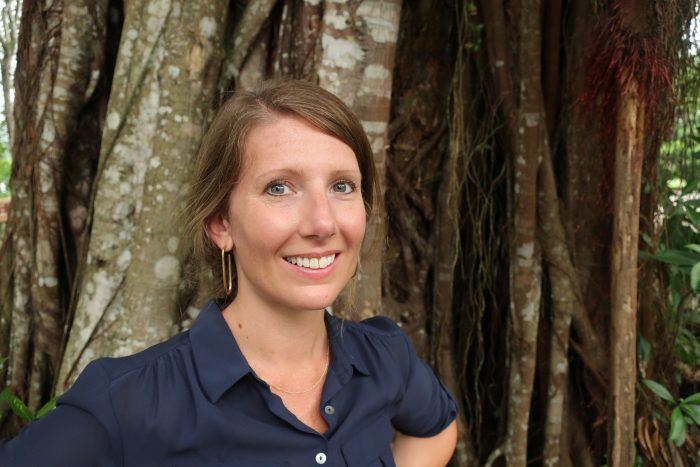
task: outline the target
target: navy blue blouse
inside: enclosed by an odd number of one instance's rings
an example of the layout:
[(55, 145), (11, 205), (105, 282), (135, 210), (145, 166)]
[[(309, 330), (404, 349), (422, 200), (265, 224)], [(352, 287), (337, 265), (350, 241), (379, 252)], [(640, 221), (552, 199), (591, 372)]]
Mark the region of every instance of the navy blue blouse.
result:
[(371, 318), (360, 323), (341, 320), (327, 313), (325, 321), (330, 341), (330, 365), (323, 389), (320, 411), (329, 426), (327, 432), (320, 434), (299, 421), (255, 374), (242, 355), (217, 305), (211, 301), (201, 312), (191, 329), (133, 356), (114, 359), (99, 359), (88, 365), (71, 389), (62, 396), (53, 412), (28, 426), (14, 439), (0, 443), (0, 467), (167, 466), (235, 466), (239, 467), (314, 466), (394, 466), (390, 445), (394, 429), (409, 435), (427, 437), (440, 433), (456, 416), (456, 404), (429, 367), (417, 356), (408, 338), (393, 321), (382, 317)]

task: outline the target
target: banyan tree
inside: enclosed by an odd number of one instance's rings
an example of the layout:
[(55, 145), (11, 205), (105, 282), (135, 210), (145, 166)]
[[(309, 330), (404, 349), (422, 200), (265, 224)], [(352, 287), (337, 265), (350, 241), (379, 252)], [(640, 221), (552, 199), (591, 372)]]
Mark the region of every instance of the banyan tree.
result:
[[(669, 138), (681, 100), (679, 78), (690, 67), (688, 33), (698, 5), (692, 0), (56, 0), (25, 0), (21, 6), (12, 115), (12, 199), (0, 256), (0, 356), (5, 357), (0, 383), (34, 410), (66, 389), (88, 362), (98, 357), (132, 354), (187, 328), (207, 298), (198, 280), (190, 277), (177, 214), (182, 208), (193, 158), (216, 108), (236, 89), (249, 88), (265, 77), (294, 77), (319, 83), (347, 102), (361, 119), (373, 149), (384, 196), (383, 212), (373, 218), (353, 293), (342, 295), (333, 311), (353, 320), (384, 313), (399, 323), (459, 400), (459, 443), (452, 465), (634, 465), (635, 456), (662, 465), (690, 465), (700, 439), (691, 429), (683, 447), (667, 441), (669, 410), (639, 383), (637, 344), (640, 334), (654, 349), (644, 371), (647, 378), (670, 381), (675, 358), (664, 308), (666, 285), (661, 265), (639, 257), (640, 234), (658, 239), (656, 180), (661, 144)], [(0, 421), (3, 436), (12, 435), (23, 424), (18, 417), (7, 415)]]

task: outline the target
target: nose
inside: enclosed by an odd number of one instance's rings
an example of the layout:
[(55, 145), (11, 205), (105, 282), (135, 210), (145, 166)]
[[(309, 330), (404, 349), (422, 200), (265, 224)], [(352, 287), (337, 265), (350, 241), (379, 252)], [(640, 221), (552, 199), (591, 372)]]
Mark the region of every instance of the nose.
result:
[(324, 190), (315, 190), (306, 193), (304, 197), (303, 208), (301, 213), (300, 234), (305, 237), (327, 238), (335, 234), (337, 230), (336, 218), (334, 210), (328, 195)]

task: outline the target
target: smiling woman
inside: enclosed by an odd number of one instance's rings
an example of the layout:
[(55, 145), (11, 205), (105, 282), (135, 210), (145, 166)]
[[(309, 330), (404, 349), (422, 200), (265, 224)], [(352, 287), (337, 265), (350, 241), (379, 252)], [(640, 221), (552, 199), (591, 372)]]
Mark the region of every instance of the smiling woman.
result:
[(406, 335), (389, 319), (377, 317), (358, 323), (338, 319), (326, 311), (355, 273), (366, 224), (372, 212), (376, 190), (371, 148), (358, 120), (338, 98), (310, 83), (298, 81), (263, 82), (256, 91), (237, 93), (222, 107), (205, 138), (193, 176), (188, 226), (193, 258), (216, 275), (217, 290), (190, 330), (132, 357), (98, 360), (91, 363), (49, 416), (30, 425), (15, 439), (0, 445), (0, 465), (25, 466), (201, 466), (216, 465), (247, 466), (445, 466), (455, 448), (455, 402), (414, 349)]
[(234, 255), (237, 273), (238, 293), (234, 302), (237, 308), (258, 310), (263, 307), (281, 313), (289, 313), (295, 310), (319, 310), (328, 306), (354, 274), (365, 229), (366, 213), (360, 188), (362, 177), (354, 152), (347, 144), (319, 130), (298, 117), (281, 116), (271, 122), (257, 125), (248, 134), (241, 174), (228, 199), (228, 211), (209, 217), (207, 229), (209, 237), (218, 248)]

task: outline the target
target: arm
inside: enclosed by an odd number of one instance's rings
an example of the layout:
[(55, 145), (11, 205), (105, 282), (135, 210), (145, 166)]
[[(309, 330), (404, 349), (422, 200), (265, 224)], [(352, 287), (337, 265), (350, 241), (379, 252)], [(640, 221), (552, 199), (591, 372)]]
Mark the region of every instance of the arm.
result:
[(94, 362), (87, 366), (71, 389), (58, 399), (57, 407), (44, 417), (31, 423), (13, 439), (0, 441), (0, 467), (68, 466), (73, 467), (109, 467), (120, 464), (121, 459), (117, 437), (117, 424), (109, 397), (109, 378), (98, 362)]
[(449, 461), (455, 449), (457, 437), (457, 433), (456, 422), (454, 421), (442, 431), (436, 435), (425, 438), (415, 437), (398, 433), (392, 447), (393, 454), (397, 467), (444, 467)]
[(111, 446), (109, 437), (100, 423), (90, 414), (78, 408), (63, 404), (41, 419), (33, 422), (21, 431), (16, 438), (8, 440), (0, 440), (0, 466), (27, 467), (41, 466), (102, 467), (112, 466)]

